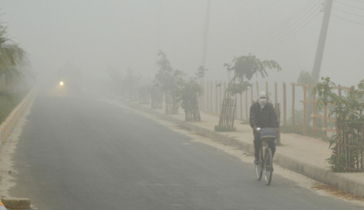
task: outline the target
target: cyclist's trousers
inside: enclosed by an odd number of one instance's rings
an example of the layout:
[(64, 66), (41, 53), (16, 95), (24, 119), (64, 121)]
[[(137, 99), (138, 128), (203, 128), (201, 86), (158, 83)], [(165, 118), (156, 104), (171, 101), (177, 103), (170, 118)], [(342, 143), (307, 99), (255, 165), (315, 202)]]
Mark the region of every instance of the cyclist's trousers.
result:
[[(255, 154), (255, 158), (259, 159), (259, 152), (260, 148), (262, 145), (262, 141), (260, 139), (260, 133), (256, 133), (254, 136), (254, 142)], [(271, 150), (272, 152), (273, 157), (276, 150), (276, 148), (275, 141), (268, 141), (268, 146)]]

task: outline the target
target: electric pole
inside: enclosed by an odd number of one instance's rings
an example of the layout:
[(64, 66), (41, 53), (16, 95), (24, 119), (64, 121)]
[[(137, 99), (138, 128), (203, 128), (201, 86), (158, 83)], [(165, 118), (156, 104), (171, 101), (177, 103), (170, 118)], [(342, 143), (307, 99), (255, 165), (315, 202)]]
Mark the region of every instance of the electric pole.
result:
[(162, 14), (162, 3), (163, 2), (159, 1), (159, 5), (158, 18), (158, 25), (157, 40), (157, 46), (158, 50), (157, 48), (158, 51), (161, 50), (161, 45), (160, 41), (161, 33), (161, 22), (162, 16), (161, 18)]
[(332, 11), (333, 0), (326, 0), (326, 2), (324, 6), (324, 13), (321, 30), (315, 58), (312, 74), (312, 76), (316, 84), (318, 82), (320, 74), (320, 70), (324, 51), (327, 34), (330, 19), (331, 9)]
[(204, 30), (203, 41), (203, 48), (202, 57), (202, 61), (201, 65), (205, 67), (206, 63), (207, 46), (208, 34), (209, 24), (210, 14), (211, 0), (208, 0), (207, 9), (205, 24)]

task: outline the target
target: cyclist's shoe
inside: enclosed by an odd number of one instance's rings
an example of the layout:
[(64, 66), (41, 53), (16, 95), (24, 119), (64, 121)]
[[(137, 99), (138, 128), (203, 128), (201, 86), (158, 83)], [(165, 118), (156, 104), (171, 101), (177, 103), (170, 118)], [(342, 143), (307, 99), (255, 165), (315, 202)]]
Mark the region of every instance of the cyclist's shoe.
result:
[(254, 161), (255, 164), (260, 164), (260, 160), (256, 158)]
[(273, 166), (269, 166), (271, 167), (268, 167), (265, 169), (271, 172), (275, 171), (274, 170)]

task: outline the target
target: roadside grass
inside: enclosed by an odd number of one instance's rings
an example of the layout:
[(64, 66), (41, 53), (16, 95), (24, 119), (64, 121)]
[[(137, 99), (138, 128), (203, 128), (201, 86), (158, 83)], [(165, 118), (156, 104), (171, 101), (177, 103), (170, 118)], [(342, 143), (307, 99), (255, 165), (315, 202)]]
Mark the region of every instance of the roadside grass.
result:
[(334, 196), (348, 200), (354, 200), (364, 202), (364, 198), (361, 197), (347, 192), (343, 190), (336, 188), (333, 186), (323, 184), (319, 184), (311, 187), (313, 189), (319, 190), (323, 190)]
[(21, 88), (23, 89), (18, 89), (15, 91), (9, 92), (3, 95), (0, 99), (0, 122), (2, 122), (9, 116), (12, 111), (26, 96), (30, 91), (30, 88)]
[(236, 127), (235, 127), (232, 129), (226, 128), (222, 128), (217, 125), (215, 125), (214, 130), (217, 132), (227, 132), (236, 131)]

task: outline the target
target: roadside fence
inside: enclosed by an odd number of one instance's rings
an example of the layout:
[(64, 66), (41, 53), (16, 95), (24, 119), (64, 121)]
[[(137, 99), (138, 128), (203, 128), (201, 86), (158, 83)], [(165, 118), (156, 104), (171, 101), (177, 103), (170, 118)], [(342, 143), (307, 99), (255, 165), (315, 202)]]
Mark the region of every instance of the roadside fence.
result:
[[(312, 94), (312, 89), (316, 85), (308, 84), (301, 84), (291, 83), (291, 89), (290, 94), (285, 82), (279, 83), (275, 82), (269, 85), (269, 82), (264, 82), (265, 86), (260, 86), (258, 80), (249, 89), (241, 94), (235, 94), (236, 107), (235, 118), (236, 119), (248, 122), (249, 120), (249, 110), (251, 105), (256, 101), (260, 91), (265, 90), (269, 96), (270, 100), (275, 106), (279, 114), (281, 125), (286, 126), (300, 127), (305, 135), (307, 134), (307, 124), (312, 130), (312, 135), (316, 137), (318, 131), (323, 133), (325, 139), (327, 138), (328, 132), (336, 132), (334, 124), (336, 120), (328, 116), (328, 112), (330, 109), (330, 103), (328, 106), (324, 106), (323, 112), (319, 112), (316, 106), (317, 102), (316, 98), (316, 94)], [(204, 89), (204, 93), (200, 98), (200, 110), (202, 111), (221, 115), (222, 103), (227, 86), (227, 81), (201, 81), (201, 85)], [(343, 94), (343, 91), (349, 91), (355, 87), (345, 87), (338, 85), (340, 86), (334, 87), (338, 92), (339, 95)], [(287, 108), (290, 102), (291, 109)], [(302, 111), (296, 110), (300, 108), (304, 109)], [(301, 91), (297, 90), (301, 87)], [(300, 104), (296, 104), (297, 100)]]

